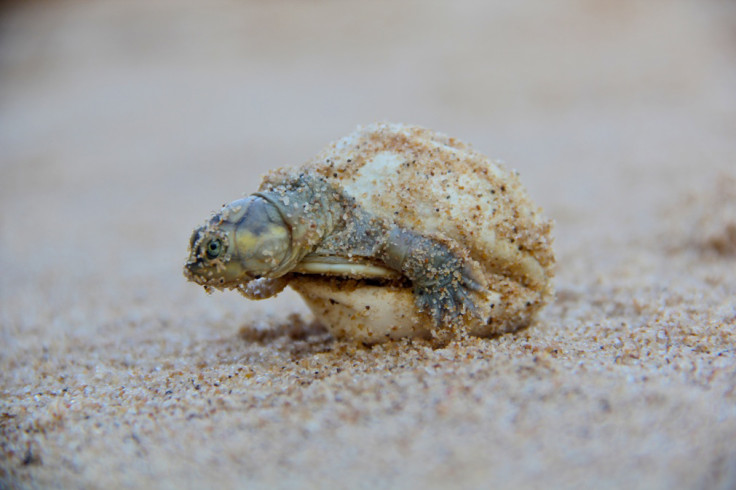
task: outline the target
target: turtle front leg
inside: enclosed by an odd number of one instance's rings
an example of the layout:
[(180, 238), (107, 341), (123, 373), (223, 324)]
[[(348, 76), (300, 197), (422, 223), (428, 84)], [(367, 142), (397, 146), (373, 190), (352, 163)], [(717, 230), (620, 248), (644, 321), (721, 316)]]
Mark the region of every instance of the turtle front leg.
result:
[(240, 283), (232, 289), (236, 289), (245, 297), (252, 300), (260, 300), (272, 297), (280, 293), (289, 284), (289, 278), (286, 276), (282, 276), (278, 278), (265, 278), (255, 279), (245, 283)]
[(481, 316), (471, 296), (471, 291), (483, 291), (482, 279), (479, 280), (465, 260), (453, 253), (450, 248), (438, 241), (395, 226), (390, 232), (382, 250), (382, 258), (388, 266), (401, 272), (412, 281), (418, 309), (431, 315), (437, 328), (447, 325), (460, 325), (462, 316)]

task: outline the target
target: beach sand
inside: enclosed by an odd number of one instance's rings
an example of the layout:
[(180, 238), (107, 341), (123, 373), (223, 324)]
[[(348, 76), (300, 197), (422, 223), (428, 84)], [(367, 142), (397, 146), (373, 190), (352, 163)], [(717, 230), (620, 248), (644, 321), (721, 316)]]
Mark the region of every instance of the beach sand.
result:
[[(257, 488), (261, 487), (551, 488), (736, 488), (736, 8), (723, 0), (461, 2), (145, 2), (6, 2), (0, 25), (0, 488)], [(427, 342), (406, 340), (370, 347), (330, 338), (292, 291), (258, 303), (231, 293), (207, 294), (181, 276), (191, 230), (222, 204), (254, 191), (267, 169), (304, 163), (327, 143), (378, 119), (417, 124), (450, 134), (518, 170), (533, 199), (555, 220), (556, 298), (527, 330), (494, 338), (462, 340), (435, 350)]]

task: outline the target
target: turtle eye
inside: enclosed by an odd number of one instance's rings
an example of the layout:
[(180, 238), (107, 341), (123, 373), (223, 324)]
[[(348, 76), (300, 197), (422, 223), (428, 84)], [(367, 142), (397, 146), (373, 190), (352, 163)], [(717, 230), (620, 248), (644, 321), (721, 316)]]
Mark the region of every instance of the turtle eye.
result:
[(222, 249), (222, 244), (221, 240), (216, 238), (208, 242), (206, 246), (205, 251), (206, 256), (210, 259), (214, 259), (218, 257), (221, 253)]

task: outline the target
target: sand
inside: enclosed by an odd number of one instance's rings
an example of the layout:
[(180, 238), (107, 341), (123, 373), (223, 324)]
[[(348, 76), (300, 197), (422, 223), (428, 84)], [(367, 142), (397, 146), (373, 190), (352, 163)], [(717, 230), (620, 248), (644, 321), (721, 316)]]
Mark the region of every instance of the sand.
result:
[[(736, 488), (736, 90), (736, 10), (726, 0), (619, 1), (409, 2), (29, 2), (4, 4), (0, 33), (0, 488), (466, 487), (475, 488)], [(254, 189), (267, 169), (305, 162), (326, 143), (376, 119), (418, 124), (453, 135), (518, 170), (531, 195), (556, 222), (557, 296), (529, 329), (493, 338), (458, 341), (438, 350), (418, 339), (368, 347), (334, 339), (318, 326), (293, 292), (262, 302), (248, 302), (235, 293), (207, 295), (181, 275), (189, 234), (213, 209)]]

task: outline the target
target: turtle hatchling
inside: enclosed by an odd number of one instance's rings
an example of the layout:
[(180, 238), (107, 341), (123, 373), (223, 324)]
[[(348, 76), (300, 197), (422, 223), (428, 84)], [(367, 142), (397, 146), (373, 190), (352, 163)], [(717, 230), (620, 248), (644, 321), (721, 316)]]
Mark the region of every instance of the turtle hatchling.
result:
[(519, 181), (517, 173), (484, 156), (458, 140), (429, 130), (401, 124), (381, 123), (366, 126), (333, 143), (302, 166), (275, 170), (266, 175), (257, 192), (228, 204), (192, 234), (185, 276), (208, 289), (236, 289), (249, 299), (269, 298), (289, 286), (299, 293), (319, 321), (337, 337), (349, 337), (369, 344), (407, 336), (432, 338), (441, 343), (465, 334), (484, 336), (515, 330), (528, 324), (552, 295), (553, 257), (550, 221), (544, 218)]

